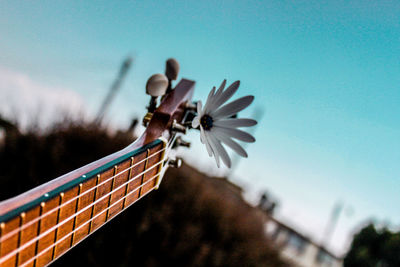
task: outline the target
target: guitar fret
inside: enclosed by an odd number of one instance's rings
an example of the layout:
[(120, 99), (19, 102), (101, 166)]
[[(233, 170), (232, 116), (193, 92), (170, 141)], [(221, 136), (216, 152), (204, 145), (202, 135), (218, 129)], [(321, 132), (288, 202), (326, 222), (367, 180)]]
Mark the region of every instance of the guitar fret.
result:
[[(78, 189), (77, 199), (75, 209), (75, 214), (78, 212), (80, 197), (79, 197), (81, 193), (82, 189), (82, 183), (80, 183)], [(74, 246), (73, 245), (75, 234), (74, 230), (75, 230), (77, 218), (77, 215), (75, 215), (74, 219), (73, 223), (72, 232), (73, 230), (71, 240), (70, 247)]]
[[(20, 215), (19, 229), (20, 229), (18, 233), (17, 249), (18, 248), (20, 248), (21, 244), (21, 238), (22, 230), (21, 230), (23, 223), (24, 225), (25, 216), (26, 216), (25, 212), (22, 212)], [(16, 266), (18, 266), (20, 254), (20, 252), (17, 252), (16, 257)]]
[[(114, 166), (113, 176), (112, 181), (110, 193), (111, 192), (114, 190), (116, 175), (118, 170), (118, 166)], [(107, 209), (105, 221), (106, 222), (108, 220), (110, 213), (109, 214), (110, 210), (111, 209), (108, 209), (109, 208), (111, 203), (112, 193), (109, 195)]]
[[(112, 183), (112, 179), (114, 172), (114, 168), (110, 168), (101, 173), (98, 187), (96, 197), (96, 204), (94, 204), (93, 216), (95, 216), (104, 210), (108, 207), (109, 199), (109, 197), (105, 196), (110, 192), (111, 192)], [(107, 214), (105, 213), (101, 215), (96, 217), (93, 221), (92, 226), (92, 231), (97, 228), (104, 224), (107, 220)]]
[[(92, 220), (94, 213), (94, 206), (95, 208), (94, 204), (91, 209), (90, 223), (89, 224), (88, 234), (90, 234), (90, 233), (92, 229), (93, 222)], [(93, 202), (97, 201), (96, 200), (96, 197), (98, 189), (98, 186), (100, 178), (100, 174), (98, 174), (96, 180), (94, 195)]]
[(53, 244), (55, 239), (56, 235), (54, 230), (45, 234), (49, 229), (55, 227), (57, 224), (57, 218), (60, 200), (58, 196), (47, 201), (41, 203), (43, 204), (41, 208), (43, 209), (42, 213), (45, 214), (52, 210), (48, 215), (41, 218), (40, 221), (40, 233), (41, 237), (37, 240), (38, 244), (37, 254), (41, 255), (36, 260), (36, 266), (42, 266), (47, 265), (52, 259), (52, 253), (53, 253), (52, 249), (47, 251), (48, 252), (40, 254), (44, 249), (48, 247), (49, 244)]
[[(126, 193), (126, 184), (127, 186), (129, 182), (129, 178), (131, 175), (131, 171), (133, 171), (129, 168), (131, 167), (132, 163), (131, 159), (128, 159), (118, 164), (118, 171), (115, 176), (114, 181), (115, 179), (112, 191), (110, 205), (108, 206), (112, 206), (109, 211), (109, 216), (108, 220), (115, 216), (117, 214), (124, 209), (124, 205), (123, 201), (119, 201), (119, 200), (124, 199), (123, 198)], [(118, 203), (119, 204), (113, 205), (113, 204), (118, 201)]]
[[(146, 159), (144, 168), (144, 172), (147, 169), (149, 159), (148, 159), (150, 151), (150, 149), (147, 149), (146, 152)], [(146, 173), (143, 173), (141, 177), (141, 180), (140, 185), (142, 185), (144, 180), (145, 174)], [(139, 191), (138, 195), (139, 199), (142, 194), (142, 188), (143, 190), (142, 186), (139, 190)]]
[[(151, 189), (157, 185), (158, 178), (149, 183), (147, 183), (146, 182), (152, 177), (158, 174), (161, 169), (162, 165), (161, 167), (162, 161), (161, 163), (162, 158), (162, 154), (158, 153), (157, 156), (151, 157), (148, 160), (146, 168), (148, 170), (143, 176), (143, 180), (142, 184), (145, 183), (147, 184), (146, 185), (142, 187), (141, 194), (144, 194), (151, 190)], [(157, 147), (156, 147), (154, 148), (149, 149), (149, 154), (153, 154), (161, 148)], [(155, 165), (160, 164), (157, 166)]]
[[(18, 243), (20, 224), (20, 216), (18, 216), (7, 222), (2, 223), (1, 228), (2, 228), (1, 232), (3, 237), (12, 232), (18, 231), (17, 233), (11, 236), (8, 239), (4, 240), (0, 243), (1, 249), (1, 251), (0, 258), (10, 253), (16, 249), (18, 249)], [(14, 255), (3, 262), (1, 266), (15, 266), (16, 262), (16, 255)]]
[[(39, 214), (39, 218), (40, 218), (38, 222), (37, 233), (36, 235), (39, 237), (41, 230), (41, 225), (42, 219), (41, 217), (43, 213), (43, 210), (45, 206), (45, 202), (42, 202), (40, 205)], [(34, 254), (35, 256), (38, 255), (39, 242), (40, 238), (35, 242), (35, 250)], [(37, 258), (35, 257), (33, 264), (33, 267), (36, 267), (37, 262)]]
[[(155, 181), (155, 187), (156, 185), (155, 189), (157, 190), (161, 181), (159, 180), (163, 179), (161, 177), (161, 173), (165, 162), (162, 162), (162, 163), (158, 165), (157, 171), (158, 175)], [(160, 157), (160, 161), (162, 161), (164, 160), (166, 145), (166, 143), (163, 143), (162, 147), (163, 151), (161, 153)]]
[[(134, 160), (134, 157), (132, 157), (130, 158), (130, 162), (129, 169), (130, 167), (128, 174), (128, 180), (126, 181), (130, 181), (132, 177), (132, 168)], [(127, 182), (125, 189), (124, 196), (123, 205), (122, 209), (125, 209), (126, 207), (126, 197), (128, 192), (129, 182)]]
[(96, 177), (94, 177), (82, 183), (82, 189), (81, 187), (77, 207), (78, 205), (75, 225), (75, 229), (79, 229), (74, 233), (72, 244), (74, 245), (85, 237), (88, 233), (89, 227), (89, 223), (83, 227), (79, 227), (83, 224), (90, 219), (92, 209), (89, 205), (93, 202), (94, 194), (96, 183)]
[[(38, 227), (39, 223), (36, 219), (40, 216), (40, 205), (27, 211), (20, 214), (20, 226), (17, 228), (19, 241), (18, 247), (18, 251), (16, 254), (16, 265), (20, 265), (24, 263), (35, 255), (36, 243), (38, 242), (31, 242), (31, 240), (37, 238), (38, 234)], [(26, 266), (34, 266), (30, 264)]]
[[(60, 193), (59, 198), (59, 205), (57, 213), (56, 225), (60, 224), (59, 223), (60, 213), (61, 209), (60, 205), (61, 206), (64, 195), (64, 193)], [(56, 243), (57, 239), (58, 231), (59, 227), (58, 226), (55, 230), (54, 243)], [(54, 246), (52, 250), (52, 254), (51, 259), (54, 260), (56, 246)]]
[(66, 239), (67, 238), (63, 238), (68, 235), (72, 231), (76, 213), (75, 211), (78, 200), (78, 195), (79, 185), (63, 192), (64, 193), (60, 209), (59, 218), (59, 227), (57, 227), (57, 241), (61, 239), (64, 241), (58, 243), (55, 247), (54, 259), (59, 257), (58, 256), (70, 248), (72, 236), (70, 236)]
[[(137, 168), (131, 170), (131, 174), (132, 180), (131, 178), (128, 184), (127, 196), (125, 202), (125, 207), (129, 206), (132, 203), (136, 201), (139, 197), (139, 188), (141, 183), (142, 175), (141, 173), (145, 171), (146, 152), (144, 152), (134, 157), (134, 162), (139, 162), (141, 163), (135, 165), (136, 167)], [(135, 189), (136, 193), (128, 194)]]

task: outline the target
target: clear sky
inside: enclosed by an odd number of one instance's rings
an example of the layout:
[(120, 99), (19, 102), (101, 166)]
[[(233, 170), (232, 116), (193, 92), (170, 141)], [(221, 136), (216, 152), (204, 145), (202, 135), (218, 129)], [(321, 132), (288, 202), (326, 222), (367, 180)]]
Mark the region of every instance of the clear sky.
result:
[[(331, 244), (338, 252), (342, 251), (351, 231), (367, 218), (375, 218), (395, 226), (400, 226), (400, 45), (400, 3), (395, 1), (131, 1), (40, 1), (0, 1), (0, 87), (1, 105), (21, 105), (18, 101), (23, 95), (36, 96), (43, 100), (48, 94), (57, 103), (64, 104), (70, 101), (84, 105), (87, 113), (95, 113), (122, 61), (129, 54), (136, 58), (133, 68), (107, 118), (124, 126), (133, 115), (142, 116), (148, 99), (144, 92), (145, 82), (152, 73), (163, 72), (165, 59), (175, 56), (181, 63), (181, 76), (197, 80), (195, 98), (204, 100), (212, 86), (217, 85), (226, 77), (230, 83), (240, 78), (241, 84), (238, 95), (253, 94), (256, 101), (244, 115), (251, 116), (255, 109), (262, 109), (264, 114), (255, 132), (257, 144), (248, 146), (250, 157), (240, 162), (232, 178), (246, 188), (250, 199), (256, 199), (262, 190), (267, 189), (280, 201), (279, 216), (319, 241), (334, 203), (341, 201), (345, 207)], [(194, 148), (201, 156), (199, 166), (210, 168), (214, 164), (197, 140)], [(198, 139), (198, 134), (191, 134), (190, 139)], [(57, 97), (57, 92), (63, 92), (63, 98)]]

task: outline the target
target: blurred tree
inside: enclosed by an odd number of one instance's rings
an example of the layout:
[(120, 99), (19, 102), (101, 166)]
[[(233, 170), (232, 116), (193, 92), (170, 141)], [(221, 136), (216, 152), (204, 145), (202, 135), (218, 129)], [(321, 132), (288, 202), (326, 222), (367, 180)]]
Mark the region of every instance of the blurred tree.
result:
[[(264, 224), (256, 209), (247, 204), (232, 186), (223, 179), (208, 177), (187, 165), (183, 165), (180, 169), (169, 169), (159, 189), (142, 199), (55, 262), (52, 266), (237, 266), (288, 266), (279, 257), (275, 249), (271, 247), (264, 233)], [(55, 126), (43, 135), (33, 131), (6, 136), (3, 144), (0, 148), (0, 162), (2, 169), (0, 180), (0, 199), (4, 199), (25, 191), (35, 186), (120, 149), (132, 142), (132, 133), (118, 130), (115, 135), (95, 124), (65, 122)]]
[(373, 224), (370, 224), (363, 228), (359, 233), (355, 235), (350, 250), (344, 260), (344, 266), (359, 267), (357, 266), (367, 267), (371, 266), (390, 267), (396, 267), (400, 266), (400, 232), (394, 233), (385, 228), (377, 231)]

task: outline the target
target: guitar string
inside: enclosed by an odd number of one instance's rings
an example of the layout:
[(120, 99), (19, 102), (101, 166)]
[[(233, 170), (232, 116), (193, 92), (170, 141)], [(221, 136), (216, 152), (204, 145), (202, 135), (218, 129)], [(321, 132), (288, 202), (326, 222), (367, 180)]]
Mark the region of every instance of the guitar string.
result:
[[(69, 217), (42, 233), (38, 236), (32, 239), (28, 242), (26, 243), (22, 246), (15, 249), (3, 256), (0, 260), (0, 264), (7, 260), (16, 254), (25, 249), (36, 242), (37, 241), (44, 236), (45, 236), (55, 230), (80, 214), (89, 208), (90, 208), (116, 191), (117, 191), (129, 182), (126, 182), (114, 190), (108, 193), (83, 209)], [(155, 176), (151, 177), (152, 178), (141, 185), (141, 186), (132, 191), (124, 197), (120, 199), (113, 204), (114, 205), (123, 199), (127, 196), (134, 192), (138, 189), (141, 188), (150, 181), (160, 174), (161, 173), (157, 173)], [(161, 162), (156, 164), (158, 165), (167, 160), (162, 160)], [(105, 211), (109, 208), (102, 210), (101, 212)], [(94, 218), (98, 217), (98, 215), (96, 215)]]
[[(117, 188), (111, 191), (102, 197), (71, 216), (65, 219), (61, 222), (49, 229), (45, 232), (26, 243), (23, 246), (16, 249), (10, 252), (4, 256), (6, 258), (13, 256), (10, 254), (14, 253), (13, 254), (17, 253), (21, 250), (32, 244), (36, 241), (41, 237), (56, 229), (60, 226), (64, 224), (69, 220), (73, 218), (88, 209), (92, 207), (99, 202), (116, 191), (120, 190), (121, 188), (134, 180), (138, 178), (143, 174), (154, 168), (154, 167), (159, 165), (165, 161), (167, 161), (167, 159), (163, 159), (165, 160), (162, 160), (158, 163), (134, 177), (122, 184)], [(172, 139), (169, 141), (164, 149), (170, 149), (170, 144), (173, 142), (174, 138), (170, 138)], [(4, 261), (3, 257), (2, 259), (0, 259), (0, 263)], [(21, 227), (16, 229), (18, 233)], [(157, 175), (161, 175), (160, 171)], [(117, 174), (116, 176), (112, 176), (114, 177), (118, 176)], [(108, 179), (109, 181), (112, 177)], [(155, 152), (152, 156), (154, 156)], [(137, 187), (140, 188), (142, 187)]]
[[(163, 151), (164, 149), (159, 151), (144, 159), (136, 164), (117, 174), (108, 178), (108, 179), (80, 194), (72, 198), (66, 202), (58, 206), (51, 210), (50, 210), (41, 216), (38, 217), (26, 224), (25, 224), (21, 227), (16, 229), (0, 238), (0, 242), (6, 240), (16, 233), (17, 233), (21, 230), (23, 230), (53, 212), (57, 211), (58, 209), (71, 203), (78, 198), (79, 198), (89, 193), (95, 189), (98, 188), (108, 182), (112, 179), (135, 167), (140, 164), (144, 161)], [(135, 177), (130, 179), (130, 181), (132, 181), (137, 178)], [(144, 173), (144, 172), (137, 174), (139, 175)]]
[[(31, 262), (33, 260), (41, 256), (47, 251), (63, 241), (75, 232), (80, 230), (83, 226), (95, 219), (95, 216), (94, 218), (86, 222), (73, 231), (62, 238), (55, 243), (49, 246), (29, 260), (22, 265), (20, 266), (25, 266)], [(121, 210), (112, 217), (107, 221), (104, 224), (110, 221), (116, 217), (120, 213), (145, 196), (153, 190), (154, 190), (154, 187), (149, 190), (149, 191), (142, 195), (137, 199), (133, 202), (130, 203), (126, 208)], [(118, 202), (126, 198), (126, 197), (142, 187), (141, 185), (141, 187), (136, 189), (131, 192), (126, 196), (123, 198), (119, 200), (111, 206), (108, 208), (110, 208)], [(57, 258), (53, 259), (53, 261), (57, 259), (63, 255), (65, 253), (72, 248), (72, 246), (65, 251), (61, 253), (63, 254), (58, 255)], [(87, 235), (84, 237), (87, 237), (94, 233), (96, 231), (102, 227), (98, 227), (91, 232)], [(109, 209), (107, 208), (97, 215), (96, 214), (96, 218)], [(73, 244), (73, 247), (75, 246), (85, 239), (85, 238), (80, 239), (77, 243)], [(147, 183), (153, 180), (158, 175), (156, 175), (152, 177), (152, 179), (147, 181), (146, 183)], [(145, 185), (144, 183), (143, 186)]]
[[(149, 182), (154, 180), (157, 176), (158, 175), (155, 175), (149, 180), (145, 183), (139, 187), (132, 191), (124, 197), (119, 200), (106, 209), (102, 211), (94, 217), (91, 219), (87, 221), (74, 230), (51, 245), (47, 247), (38, 254), (22, 264), (21, 267), (25, 266), (29, 264), (34, 260), (41, 256), (54, 247), (68, 238), (76, 232), (83, 228), (84, 226), (92, 221), (101, 215), (105, 212), (106, 212), (119, 202), (122, 200), (126, 199), (128, 196), (144, 186)], [(142, 195), (133, 202), (128, 205), (125, 209), (122, 209), (112, 217), (109, 220), (105, 221), (103, 225), (107, 223), (117, 216), (120, 213), (145, 196), (149, 193), (154, 190), (154, 187), (149, 190), (149, 191)], [(102, 227), (98, 227), (76, 243), (54, 259), (52, 259), (52, 261), (56, 260), (73, 247), (80, 243), (81, 241), (85, 240), (85, 238), (89, 236)]]
[[(108, 182), (112, 179), (128, 171), (142, 163), (152, 157), (168, 149), (170, 144), (171, 144), (172, 139), (171, 141), (169, 141), (165, 148), (162, 149), (138, 162), (126, 169), (119, 173), (115, 175), (110, 177), (104, 181), (99, 184), (76, 196), (72, 198), (66, 202), (48, 211), (40, 216), (25, 224), (21, 227), (17, 228), (14, 230), (1, 237), (0, 238), (0, 242), (2, 242), (13, 236), (15, 234), (25, 229), (36, 222), (61, 208), (71, 203), (78, 198), (79, 198), (89, 193), (97, 188), (98, 188)], [(129, 181), (132, 181), (138, 177), (134, 177)], [(145, 173), (143, 172), (138, 175)]]
[[(58, 259), (71, 249), (76, 246), (83, 241), (89, 236), (102, 227), (99, 227), (95, 229), (83, 238), (81, 239), (59, 255), (51, 261), (53, 262)], [(120, 213), (128, 208), (142, 198), (155, 189), (155, 187), (152, 187), (151, 189), (134, 201), (129, 204), (126, 208), (119, 211), (112, 217), (103, 224), (107, 223), (119, 215)], [(45, 249), (48, 250), (51, 248), (56, 246), (56, 244), (54, 244), (49, 247)], [(41, 255), (45, 253), (43, 253), (41, 252)], [(26, 266), (26, 264), (22, 265), (25, 266)], [(154, 178), (150, 179), (153, 180)], [(41, 257), (40, 256), (36, 256), (39, 257)]]

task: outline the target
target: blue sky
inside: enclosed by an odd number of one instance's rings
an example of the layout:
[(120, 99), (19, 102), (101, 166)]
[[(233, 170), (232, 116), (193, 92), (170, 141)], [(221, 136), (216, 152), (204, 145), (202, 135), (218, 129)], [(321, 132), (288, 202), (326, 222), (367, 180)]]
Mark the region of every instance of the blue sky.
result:
[[(95, 113), (115, 75), (123, 58), (130, 54), (135, 57), (134, 66), (109, 115), (109, 120), (122, 125), (126, 124), (132, 115), (142, 116), (147, 98), (144, 93), (145, 82), (151, 74), (163, 71), (165, 58), (174, 57), (181, 61), (181, 76), (197, 80), (195, 99), (204, 99), (213, 85), (218, 85), (226, 77), (230, 83), (240, 78), (241, 86), (238, 95), (253, 94), (256, 98), (255, 103), (243, 116), (251, 116), (255, 108), (263, 108), (264, 114), (255, 133), (257, 143), (248, 147), (250, 158), (240, 162), (233, 179), (247, 188), (251, 200), (262, 190), (267, 188), (281, 201), (280, 216), (319, 239), (334, 203), (341, 200), (354, 216), (341, 218), (332, 244), (339, 252), (348, 239), (348, 234), (361, 222), (370, 217), (400, 226), (400, 199), (398, 192), (400, 185), (400, 45), (400, 4), (396, 1), (246, 1), (239, 2), (229, 1), (95, 1), (42, 1), (38, 4), (30, 1), (1, 1), (0, 6), (0, 68), (19, 73), (48, 88), (65, 88), (80, 95), (88, 113)], [(200, 166), (211, 168), (213, 162), (196, 140), (194, 149), (203, 155)], [(190, 139), (198, 139), (197, 134), (191, 134)]]

